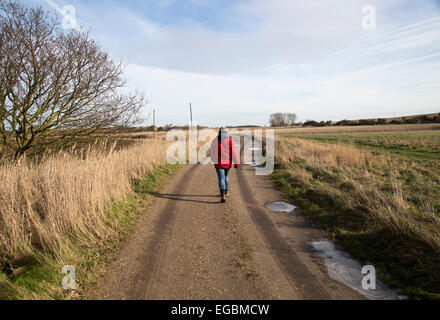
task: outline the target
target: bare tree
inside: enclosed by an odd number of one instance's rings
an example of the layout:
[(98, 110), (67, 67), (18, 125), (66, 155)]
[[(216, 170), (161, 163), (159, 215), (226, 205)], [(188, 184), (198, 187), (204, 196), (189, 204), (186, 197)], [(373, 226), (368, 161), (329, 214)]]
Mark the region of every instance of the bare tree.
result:
[(298, 116), (294, 113), (286, 113), (285, 115), (285, 119), (286, 125), (291, 126), (295, 124), (297, 117)]
[(269, 122), (272, 127), (282, 126), (286, 125), (284, 123), (284, 118), (282, 113), (274, 113), (270, 115), (270, 117)]
[(292, 113), (274, 113), (270, 115), (270, 117), (269, 122), (272, 127), (283, 126), (289, 126), (294, 125), (297, 117), (296, 114)]
[(146, 100), (143, 95), (137, 92), (129, 94), (122, 93), (125, 83), (122, 63), (115, 63), (85, 31), (66, 31), (62, 29), (56, 17), (52, 16), (41, 8), (28, 8), (14, 1), (0, 0), (0, 137), (4, 145), (15, 153), (17, 158), (31, 148), (44, 147), (51, 144), (70, 142), (81, 136), (88, 135), (99, 129), (133, 124), (139, 121), (139, 113)]

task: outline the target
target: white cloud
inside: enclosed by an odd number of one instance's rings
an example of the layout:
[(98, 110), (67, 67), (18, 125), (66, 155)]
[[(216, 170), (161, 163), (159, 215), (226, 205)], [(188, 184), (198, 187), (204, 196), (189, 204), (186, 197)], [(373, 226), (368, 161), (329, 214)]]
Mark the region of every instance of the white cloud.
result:
[[(212, 75), (182, 72), (156, 68), (130, 65), (126, 73), (134, 83), (140, 83), (150, 92), (154, 92), (152, 104), (165, 121), (182, 124), (187, 122), (188, 101), (193, 101), (195, 119), (204, 124), (211, 125), (266, 124), (268, 115), (273, 112), (295, 112), (300, 116), (300, 120), (313, 119), (320, 120), (383, 116), (391, 116), (395, 114), (409, 114), (421, 112), (434, 112), (440, 107), (438, 89), (440, 75), (427, 73), (434, 66), (429, 64), (416, 70), (409, 64), (399, 68), (397, 73), (389, 66), (343, 74), (336, 76), (311, 76), (307, 78), (284, 75)], [(402, 76), (400, 81), (394, 78)], [(406, 80), (409, 76), (411, 81)]]

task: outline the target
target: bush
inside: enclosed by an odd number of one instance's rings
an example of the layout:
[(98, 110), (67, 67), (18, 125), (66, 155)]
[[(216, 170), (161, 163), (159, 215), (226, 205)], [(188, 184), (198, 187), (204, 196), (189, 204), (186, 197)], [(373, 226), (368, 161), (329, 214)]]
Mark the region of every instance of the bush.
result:
[(358, 125), (375, 125), (376, 123), (376, 121), (369, 119), (361, 119), (360, 121), (359, 119)]
[(319, 123), (317, 121), (311, 120), (307, 120), (307, 121), (303, 123), (303, 125), (304, 127), (309, 126), (319, 126)]

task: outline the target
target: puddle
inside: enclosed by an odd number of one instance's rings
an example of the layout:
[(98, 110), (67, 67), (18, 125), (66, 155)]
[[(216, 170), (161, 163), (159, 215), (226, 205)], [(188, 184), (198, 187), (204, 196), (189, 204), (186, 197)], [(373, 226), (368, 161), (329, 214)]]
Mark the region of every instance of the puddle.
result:
[[(246, 164), (253, 167), (256, 167), (261, 165), (265, 163), (263, 162), (261, 163), (254, 161), (245, 163)], [(248, 149), (250, 151), (258, 151), (263, 149), (253, 146)]]
[(362, 280), (365, 275), (361, 273), (361, 271), (363, 266), (356, 260), (352, 258), (346, 253), (338, 249), (332, 241), (326, 240), (320, 240), (308, 243), (318, 252), (319, 255), (325, 259), (325, 263), (329, 277), (355, 290), (370, 300), (399, 300), (406, 299), (407, 297), (399, 295), (396, 291), (389, 288), (378, 279), (376, 278), (376, 290), (367, 290), (362, 288)]
[(266, 209), (267, 208), (273, 211), (280, 212), (293, 212), (296, 208), (297, 207), (293, 205), (285, 202), (276, 202), (266, 205)]
[(255, 167), (262, 165), (264, 163), (250, 162), (252, 163), (246, 163), (250, 166)]

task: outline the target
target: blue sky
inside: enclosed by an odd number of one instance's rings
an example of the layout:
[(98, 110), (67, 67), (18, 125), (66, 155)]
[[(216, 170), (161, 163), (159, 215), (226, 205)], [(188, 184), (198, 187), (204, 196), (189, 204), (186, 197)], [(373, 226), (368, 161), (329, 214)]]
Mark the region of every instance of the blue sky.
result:
[[(61, 7), (68, 4), (75, 7), (77, 20), (80, 26), (88, 30), (115, 59), (121, 59), (127, 63), (126, 74), (129, 86), (142, 88), (152, 101), (144, 109), (145, 116), (155, 107), (159, 123), (185, 124), (188, 120), (188, 103), (192, 101), (195, 119), (201, 124), (213, 126), (247, 124), (267, 124), (269, 114), (275, 112), (296, 112), (300, 120), (336, 120), (440, 112), (440, 1), (436, 0), (308, 0), (226, 0), (222, 1), (194, 0), (119, 1), (51, 0)], [(372, 5), (376, 10), (376, 29), (364, 30), (361, 26), (362, 17), (361, 10), (364, 5)], [(38, 5), (53, 10), (46, 0), (25, 0), (30, 4)]]

